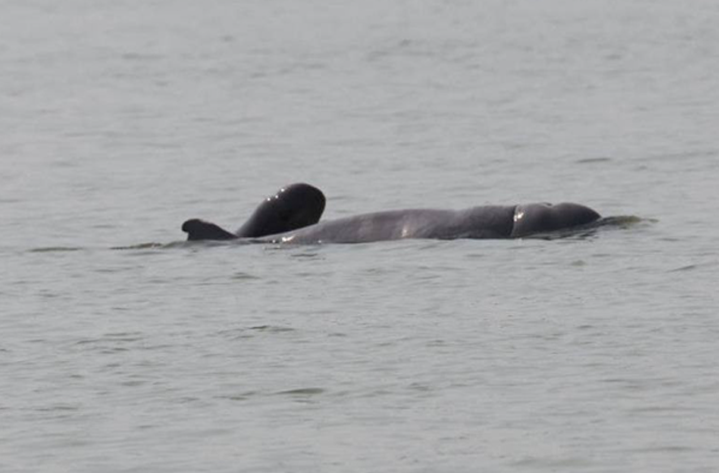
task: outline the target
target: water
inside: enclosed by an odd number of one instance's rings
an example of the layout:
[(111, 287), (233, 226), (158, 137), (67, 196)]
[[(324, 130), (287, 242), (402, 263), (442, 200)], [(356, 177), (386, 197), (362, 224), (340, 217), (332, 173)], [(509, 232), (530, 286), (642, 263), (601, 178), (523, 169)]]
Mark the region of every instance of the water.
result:
[[(717, 212), (719, 92), (719, 5), (712, 1), (380, 2), (202, 2), (18, 1), (2, 1), (0, 100), (0, 252), (3, 262), (0, 277), (0, 472), (348, 471), (401, 472), (547, 471), (580, 472), (712, 472), (719, 469), (717, 259)], [(415, 241), (296, 247), (269, 245), (185, 244), (179, 226), (186, 218), (203, 217), (235, 229), (266, 194), (297, 180), (323, 188), (328, 198), (326, 219), (381, 209), (413, 207), (461, 208), (473, 205), (577, 201), (608, 215), (635, 215), (639, 221), (586, 236), (549, 241)]]

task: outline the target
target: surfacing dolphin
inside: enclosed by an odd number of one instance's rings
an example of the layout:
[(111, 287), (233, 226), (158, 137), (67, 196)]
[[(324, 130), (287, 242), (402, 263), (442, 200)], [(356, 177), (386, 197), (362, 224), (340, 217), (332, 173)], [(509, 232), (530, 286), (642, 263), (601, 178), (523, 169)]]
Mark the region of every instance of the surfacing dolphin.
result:
[(294, 184), (280, 190), (277, 194), (264, 200), (250, 218), (237, 232), (232, 233), (212, 223), (197, 219), (187, 220), (181, 229), (188, 234), (188, 240), (224, 240), (246, 238), (261, 242), (304, 244), (323, 243), (359, 243), (410, 238), (439, 239), (488, 239), (519, 238), (574, 228), (594, 222), (601, 217), (597, 212), (585, 206), (572, 203), (562, 203), (558, 204), (538, 203), (504, 206), (479, 206), (461, 210), (415, 209), (384, 211), (319, 222), (326, 201), (321, 191), (307, 184)]

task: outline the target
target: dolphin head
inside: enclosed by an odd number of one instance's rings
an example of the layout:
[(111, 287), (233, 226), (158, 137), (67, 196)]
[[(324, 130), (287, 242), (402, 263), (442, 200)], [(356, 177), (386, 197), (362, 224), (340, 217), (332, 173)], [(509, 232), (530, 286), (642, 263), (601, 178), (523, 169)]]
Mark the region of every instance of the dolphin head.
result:
[(591, 208), (582, 205), (573, 203), (562, 203), (554, 205), (547, 203), (535, 203), (531, 204), (518, 205), (515, 210), (512, 237), (523, 237), (534, 234), (551, 232), (588, 224), (597, 220), (602, 216)]

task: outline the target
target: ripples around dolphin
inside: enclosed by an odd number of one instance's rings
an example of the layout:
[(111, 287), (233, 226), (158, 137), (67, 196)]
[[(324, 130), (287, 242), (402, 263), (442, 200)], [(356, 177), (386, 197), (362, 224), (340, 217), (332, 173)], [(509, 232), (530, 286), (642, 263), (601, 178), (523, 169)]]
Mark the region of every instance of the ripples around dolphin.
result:
[[(657, 220), (628, 215), (626, 216), (616, 216), (604, 217), (595, 222), (589, 224), (558, 231), (528, 236), (523, 238), (548, 240), (568, 238), (582, 238), (594, 236), (599, 229), (630, 229), (640, 225), (655, 224)], [(238, 239), (236, 240), (218, 241), (212, 240), (190, 241), (185, 240), (166, 243), (150, 242), (124, 246), (110, 247), (110, 250), (126, 251), (131, 250), (167, 250), (189, 248), (209, 248), (261, 244), (275, 248), (303, 246), (313, 246), (324, 245), (320, 243), (314, 243), (306, 245), (300, 245), (289, 243), (270, 242), (258, 239)], [(32, 252), (61, 252), (82, 251), (90, 248), (72, 247), (42, 247), (28, 250)]]

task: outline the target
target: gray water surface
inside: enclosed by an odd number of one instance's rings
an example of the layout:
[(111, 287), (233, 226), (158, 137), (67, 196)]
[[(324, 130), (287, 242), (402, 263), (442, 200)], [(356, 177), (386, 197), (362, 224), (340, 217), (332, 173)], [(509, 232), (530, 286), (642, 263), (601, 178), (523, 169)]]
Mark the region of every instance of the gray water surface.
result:
[[(0, 3), (0, 183), (0, 471), (5, 472), (647, 472), (714, 472), (719, 470), (719, 333), (717, 187), (719, 180), (719, 4), (713, 1), (425, 1), (421, 2), (157, 1), (152, 2), (9, 0)], [(328, 196), (327, 219), (383, 209), (572, 201), (587, 204), (606, 216), (630, 216), (626, 224), (559, 240), (401, 241), (354, 245), (289, 246), (185, 243), (179, 227), (187, 218), (202, 217), (236, 229), (267, 194), (298, 180), (315, 184)]]

